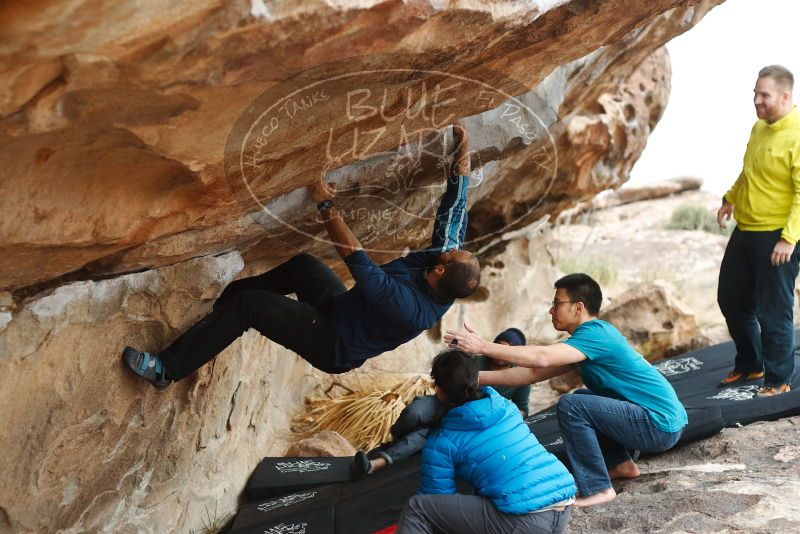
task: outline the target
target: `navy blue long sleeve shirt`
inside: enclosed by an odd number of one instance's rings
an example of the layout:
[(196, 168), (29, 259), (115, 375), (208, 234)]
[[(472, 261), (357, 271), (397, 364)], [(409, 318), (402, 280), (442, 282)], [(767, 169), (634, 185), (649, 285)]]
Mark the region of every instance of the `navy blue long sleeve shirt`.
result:
[(437, 296), (425, 278), (427, 268), (435, 266), (441, 253), (462, 246), (467, 226), (466, 196), (469, 177), (453, 175), (447, 180), (447, 186), (436, 215), (431, 248), (414, 252), (380, 266), (373, 262), (362, 249), (343, 258), (356, 283), (349, 291), (334, 298), (336, 341), (336, 361), (338, 368), (347, 369), (359, 367), (368, 359), (395, 348), (413, 339), (423, 331), (433, 326), (452, 305), (453, 300), (445, 300)]

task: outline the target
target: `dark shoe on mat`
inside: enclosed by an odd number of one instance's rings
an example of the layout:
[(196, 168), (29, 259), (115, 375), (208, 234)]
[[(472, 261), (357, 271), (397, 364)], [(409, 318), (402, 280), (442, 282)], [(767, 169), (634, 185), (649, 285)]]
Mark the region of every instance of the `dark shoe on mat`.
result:
[(139, 351), (131, 347), (126, 347), (122, 354), (122, 358), (130, 369), (139, 376), (147, 380), (155, 387), (160, 390), (167, 388), (172, 381), (165, 377), (166, 370), (158, 356), (147, 352)]
[(351, 467), (351, 480), (358, 480), (363, 478), (371, 473), (372, 467), (371, 463), (366, 453), (362, 451), (357, 451), (353, 458), (353, 463)]

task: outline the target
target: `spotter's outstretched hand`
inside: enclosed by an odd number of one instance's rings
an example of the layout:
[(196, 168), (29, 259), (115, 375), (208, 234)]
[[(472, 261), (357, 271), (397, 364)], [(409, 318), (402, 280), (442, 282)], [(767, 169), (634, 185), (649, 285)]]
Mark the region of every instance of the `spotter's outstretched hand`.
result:
[(448, 330), (444, 337), (444, 342), (450, 346), (468, 353), (479, 354), (484, 352), (485, 342), (475, 330), (465, 322), (464, 325), (464, 330), (458, 331)]

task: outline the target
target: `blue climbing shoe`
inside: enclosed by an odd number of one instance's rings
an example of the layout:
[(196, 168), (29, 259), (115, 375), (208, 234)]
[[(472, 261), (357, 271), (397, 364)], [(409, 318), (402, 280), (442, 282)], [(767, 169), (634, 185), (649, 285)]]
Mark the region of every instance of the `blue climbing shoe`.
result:
[(155, 387), (160, 390), (167, 388), (171, 384), (171, 380), (165, 378), (166, 370), (158, 356), (147, 352), (142, 352), (130, 347), (125, 347), (122, 357), (129, 368), (135, 373), (148, 381)]

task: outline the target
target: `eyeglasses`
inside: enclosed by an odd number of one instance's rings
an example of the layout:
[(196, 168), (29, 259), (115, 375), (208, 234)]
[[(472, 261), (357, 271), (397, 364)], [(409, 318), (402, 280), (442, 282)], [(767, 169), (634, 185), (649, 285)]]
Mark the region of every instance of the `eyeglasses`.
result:
[(570, 303), (568, 304), (576, 303), (576, 301), (563, 301), (553, 300), (551, 304), (552, 309), (553, 308), (557, 308), (559, 306), (557, 305), (563, 304)]

